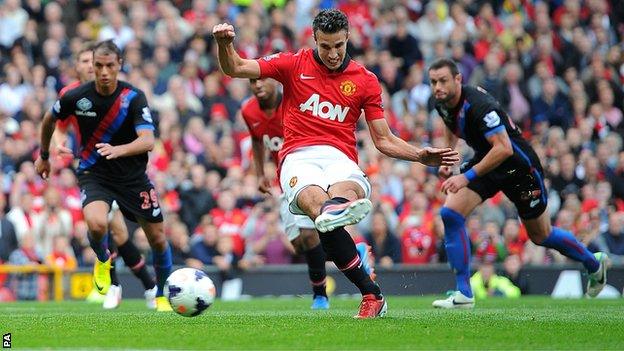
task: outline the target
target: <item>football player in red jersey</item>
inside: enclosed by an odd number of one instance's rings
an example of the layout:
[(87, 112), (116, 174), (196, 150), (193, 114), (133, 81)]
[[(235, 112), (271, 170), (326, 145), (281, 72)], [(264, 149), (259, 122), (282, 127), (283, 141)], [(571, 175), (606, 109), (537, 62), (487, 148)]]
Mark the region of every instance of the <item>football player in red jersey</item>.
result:
[[(262, 193), (271, 194), (271, 186), (264, 172), (265, 151), (268, 149), (271, 153), (271, 159), (279, 170), (279, 152), (283, 144), (282, 112), (281, 107), (282, 93), (277, 82), (269, 77), (265, 79), (251, 79), (250, 84), (253, 96), (244, 102), (241, 109), (241, 113), (251, 135), (254, 166), (259, 185), (259, 189)], [(280, 214), (287, 235), (297, 252), (304, 255), (308, 266), (308, 271), (313, 290), (313, 298), (312, 309), (319, 310), (330, 308), (326, 290), (326, 272), (325, 267), (326, 255), (321, 245), (314, 223), (309, 217), (301, 215), (293, 215), (288, 208), (288, 203), (285, 196), (280, 196)]]
[[(109, 217), (110, 237), (127, 266), (142, 283), (145, 290), (144, 294), (148, 308), (152, 309), (156, 307), (155, 303), (156, 285), (154, 279), (147, 269), (144, 259), (138, 249), (129, 238), (128, 229), (116, 202), (113, 203)], [(63, 96), (66, 92), (95, 79), (93, 64), (93, 50), (95, 46), (91, 41), (84, 44), (76, 55), (75, 69), (78, 76), (78, 80), (66, 86), (59, 92), (59, 96)], [(73, 158), (73, 151), (65, 145), (68, 139), (68, 132), (70, 128), (75, 134), (79, 145), (81, 140), (80, 130), (78, 126), (76, 116), (56, 121), (56, 128), (53, 134), (53, 140), (57, 154), (70, 157), (69, 163)], [(101, 296), (94, 288), (87, 298), (88, 301), (99, 302), (103, 301), (103, 308), (108, 309), (118, 308), (122, 295), (122, 289), (118, 281), (114, 264), (113, 262), (110, 272), (112, 284), (105, 296)], [(109, 247), (114, 247), (109, 242)]]
[(372, 205), (368, 198), (371, 189), (367, 179), (358, 166), (355, 132), (357, 121), (364, 110), (373, 142), (378, 150), (389, 156), (434, 166), (455, 164), (460, 159), (453, 149), (417, 148), (392, 134), (384, 117), (381, 99), (381, 87), (375, 75), (349, 57), (346, 51), (349, 31), (348, 17), (336, 9), (320, 11), (313, 21), (313, 31), (316, 49), (303, 49), (295, 54), (279, 53), (256, 60), (241, 59), (232, 43), (236, 34), (232, 25), (225, 23), (214, 26), (213, 33), (218, 45), (219, 62), (223, 72), (229, 76), (241, 78), (274, 78), (284, 85), (283, 108), (284, 145), (280, 152), (281, 166), (280, 182), (288, 200), (291, 212), (308, 216), (315, 222), (324, 250), (346, 277), (358, 287), (363, 296), (356, 318), (375, 318), (386, 314), (387, 305), (378, 285), (371, 280), (362, 267), (354, 242), (344, 227), (358, 222), (370, 212)]

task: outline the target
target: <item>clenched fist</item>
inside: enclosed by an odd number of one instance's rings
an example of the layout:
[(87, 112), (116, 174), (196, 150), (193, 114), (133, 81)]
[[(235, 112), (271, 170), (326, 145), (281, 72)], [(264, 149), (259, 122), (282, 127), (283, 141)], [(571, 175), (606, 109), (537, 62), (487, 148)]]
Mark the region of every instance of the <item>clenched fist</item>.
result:
[(212, 32), (215, 39), (219, 45), (227, 45), (233, 42), (236, 35), (234, 31), (234, 27), (227, 23), (221, 23), (223, 24), (218, 24), (214, 26)]

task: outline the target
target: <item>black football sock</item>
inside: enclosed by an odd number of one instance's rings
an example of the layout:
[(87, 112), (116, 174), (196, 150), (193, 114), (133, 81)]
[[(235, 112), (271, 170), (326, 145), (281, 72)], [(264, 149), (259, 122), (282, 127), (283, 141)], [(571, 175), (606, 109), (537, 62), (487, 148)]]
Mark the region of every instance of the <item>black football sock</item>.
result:
[(355, 284), (363, 295), (370, 294), (374, 294), (378, 299), (382, 299), (381, 291), (378, 285), (372, 281), (370, 277), (364, 270), (354, 242), (348, 232), (342, 226), (332, 231), (320, 235), (320, 237), (323, 248), (328, 255), (332, 257), (335, 264), (351, 282)]
[(155, 285), (155, 281), (149, 273), (146, 267), (145, 261), (136, 247), (131, 240), (127, 240), (126, 242), (118, 247), (119, 254), (123, 259), (127, 267), (129, 267), (135, 276), (140, 279), (145, 289), (145, 290), (152, 289)]
[(111, 267), (110, 271), (111, 283), (113, 285), (119, 286), (119, 282), (118, 277), (116, 271), (116, 266), (115, 261), (116, 257), (116, 253), (112, 253), (111, 256)]
[(320, 244), (315, 247), (306, 251), (304, 253), (308, 268), (309, 277), (312, 285), (314, 296), (327, 296), (326, 291), (326, 270), (325, 268), (326, 256), (321, 244)]

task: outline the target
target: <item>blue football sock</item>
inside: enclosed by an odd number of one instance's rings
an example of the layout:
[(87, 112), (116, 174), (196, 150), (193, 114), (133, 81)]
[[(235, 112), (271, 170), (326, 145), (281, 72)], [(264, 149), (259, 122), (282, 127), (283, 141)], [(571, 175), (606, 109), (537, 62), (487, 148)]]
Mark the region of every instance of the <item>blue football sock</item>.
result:
[(101, 262), (105, 262), (109, 259), (108, 242), (108, 234), (104, 235), (100, 240), (95, 239), (91, 234), (88, 234), (89, 243), (96, 255), (98, 260)]
[(155, 270), (157, 283), (157, 291), (156, 296), (158, 297), (163, 296), (163, 290), (166, 280), (170, 274), (172, 266), (172, 258), (171, 249), (168, 243), (166, 249), (162, 252), (157, 252), (153, 249), (153, 265)]
[(599, 262), (594, 256), (586, 247), (586, 246), (579, 242), (573, 234), (558, 227), (553, 227), (551, 232), (547, 239), (543, 241), (540, 245), (546, 247), (554, 249), (566, 256), (574, 260), (581, 262), (590, 273), (596, 272), (599, 268)]
[(440, 212), (444, 224), (445, 232), (445, 247), (449, 263), (456, 276), (456, 289), (468, 298), (473, 296), (470, 284), (470, 270), (471, 250), (468, 236), (465, 229), (465, 218), (457, 212), (447, 207), (443, 207)]

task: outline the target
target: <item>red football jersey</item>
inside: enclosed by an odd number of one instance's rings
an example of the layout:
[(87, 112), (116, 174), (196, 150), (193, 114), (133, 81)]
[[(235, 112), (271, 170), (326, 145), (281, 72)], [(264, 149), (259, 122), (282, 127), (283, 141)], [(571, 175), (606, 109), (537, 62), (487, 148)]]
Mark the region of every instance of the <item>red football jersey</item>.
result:
[(355, 132), (357, 122), (363, 110), (367, 121), (384, 118), (381, 97), (381, 88), (376, 76), (360, 64), (347, 57), (340, 70), (331, 71), (322, 64), (312, 49), (303, 49), (295, 54), (289, 53), (278, 53), (257, 60), (260, 66), (261, 76), (273, 78), (281, 82), (284, 88), (283, 107), (284, 144), (280, 154), (280, 160), (298, 148), (315, 145), (327, 145), (335, 147), (357, 163), (358, 159), (357, 154)]
[(282, 148), (284, 135), (283, 131), (281, 111), (281, 102), (277, 107), (274, 112), (270, 115), (261, 109), (259, 102), (254, 95), (242, 104), (241, 112), (242, 116), (247, 126), (252, 137), (261, 139), (266, 149), (270, 151), (274, 162), (279, 168), (279, 152)]

